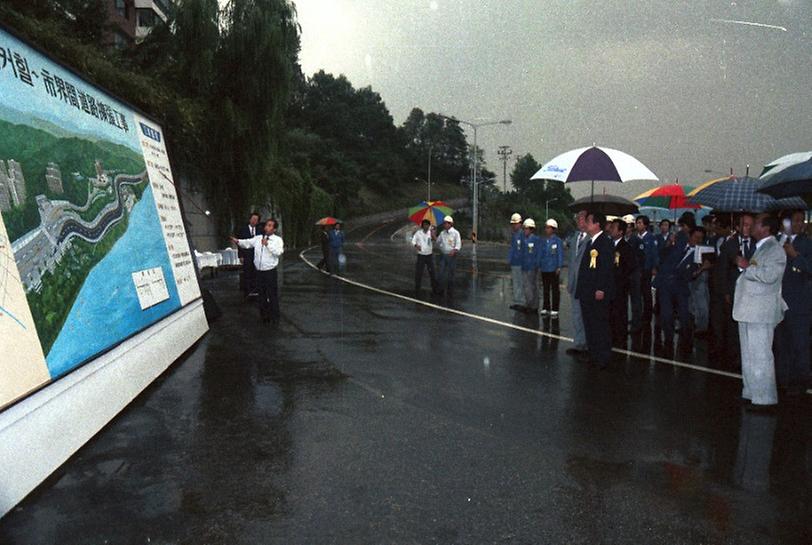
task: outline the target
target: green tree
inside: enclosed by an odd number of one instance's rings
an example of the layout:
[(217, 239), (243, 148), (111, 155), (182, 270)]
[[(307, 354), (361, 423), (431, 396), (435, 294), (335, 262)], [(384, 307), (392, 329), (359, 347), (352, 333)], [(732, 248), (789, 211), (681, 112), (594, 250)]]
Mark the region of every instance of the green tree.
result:
[(528, 195), (539, 190), (538, 188), (541, 187), (542, 194), (544, 189), (544, 182), (531, 180), (531, 177), (542, 167), (530, 153), (519, 156), (510, 175), (511, 183), (515, 191), (521, 194)]

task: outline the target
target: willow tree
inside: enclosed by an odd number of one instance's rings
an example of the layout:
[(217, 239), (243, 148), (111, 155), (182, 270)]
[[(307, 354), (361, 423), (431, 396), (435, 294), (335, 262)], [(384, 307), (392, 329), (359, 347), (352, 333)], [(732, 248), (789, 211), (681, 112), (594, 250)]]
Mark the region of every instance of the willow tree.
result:
[(216, 198), (222, 198), (233, 218), (242, 215), (250, 204), (269, 201), (283, 191), (275, 182), (273, 174), (279, 160), (278, 151), (279, 137), (283, 129), (283, 115), (286, 108), (299, 49), (299, 31), (293, 5), (286, 0), (229, 0), (221, 14), (220, 46), (214, 59), (215, 79), (209, 102), (211, 118), (205, 129), (209, 151), (211, 173), (221, 181), (214, 186)]

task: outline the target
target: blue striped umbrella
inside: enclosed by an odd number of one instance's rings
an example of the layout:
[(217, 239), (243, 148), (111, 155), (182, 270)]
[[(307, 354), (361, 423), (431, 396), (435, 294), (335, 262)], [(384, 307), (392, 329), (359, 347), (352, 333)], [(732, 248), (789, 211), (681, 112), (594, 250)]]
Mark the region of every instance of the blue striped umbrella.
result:
[(774, 210), (789, 209), (806, 209), (807, 206), (803, 199), (796, 197), (781, 199), (776, 199), (763, 193), (758, 192), (762, 185), (758, 179), (750, 177), (735, 177), (731, 176), (710, 181), (698, 187), (688, 195), (694, 202), (713, 208), (717, 212), (750, 212), (757, 213)]

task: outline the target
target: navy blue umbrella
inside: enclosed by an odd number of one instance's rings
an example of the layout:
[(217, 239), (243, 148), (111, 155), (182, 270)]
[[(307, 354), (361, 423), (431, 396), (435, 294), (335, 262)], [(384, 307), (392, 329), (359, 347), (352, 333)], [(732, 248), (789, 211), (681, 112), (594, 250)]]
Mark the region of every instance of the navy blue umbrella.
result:
[[(797, 154), (801, 160), (797, 161), (780, 163), (765, 171), (760, 178), (761, 184), (758, 191), (776, 198), (796, 197), (803, 196), (808, 198), (812, 197), (812, 153)], [(802, 156), (806, 156), (805, 160)]]
[(750, 212), (757, 213), (774, 210), (789, 209), (806, 209), (807, 205), (802, 198), (796, 197), (777, 199), (758, 191), (763, 185), (758, 179), (750, 177), (731, 177), (711, 181), (700, 186), (690, 193), (689, 197), (695, 202), (712, 208), (717, 212)]

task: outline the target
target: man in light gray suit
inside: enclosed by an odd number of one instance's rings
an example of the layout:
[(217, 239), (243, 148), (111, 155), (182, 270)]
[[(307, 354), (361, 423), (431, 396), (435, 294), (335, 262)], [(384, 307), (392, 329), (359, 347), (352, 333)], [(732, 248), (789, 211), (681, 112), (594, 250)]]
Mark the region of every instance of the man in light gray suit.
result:
[(580, 210), (575, 217), (577, 230), (568, 240), (568, 267), (567, 290), (570, 297), (573, 328), (574, 346), (566, 351), (569, 354), (581, 355), (587, 353), (587, 343), (580, 302), (575, 297), (576, 289), (580, 265), (586, 245), (586, 227), (585, 222), (587, 210)]
[(768, 410), (778, 402), (773, 351), (772, 353), (773, 338), (776, 325), (781, 322), (787, 306), (782, 297), (782, 279), (788, 257), (775, 237), (780, 228), (779, 220), (772, 215), (760, 214), (756, 219), (750, 235), (757, 241), (755, 253), (749, 260), (741, 255), (736, 258), (736, 264), (742, 271), (736, 282), (733, 310), (733, 318), (738, 322), (742, 363), (743, 387), (742, 397), (752, 403), (747, 410)]

